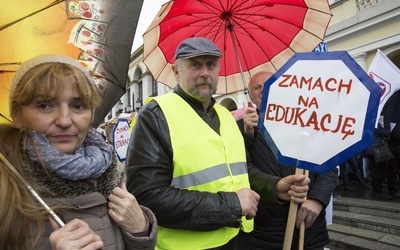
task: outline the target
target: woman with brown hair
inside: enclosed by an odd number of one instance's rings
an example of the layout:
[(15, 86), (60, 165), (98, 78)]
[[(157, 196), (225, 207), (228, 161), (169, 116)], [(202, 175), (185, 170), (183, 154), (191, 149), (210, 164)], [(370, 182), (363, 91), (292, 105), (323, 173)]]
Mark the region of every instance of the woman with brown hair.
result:
[(31, 59), (22, 64), (17, 70), (11, 87), (9, 106), (13, 124), (0, 124), (1, 152), (39, 195), (61, 219), (66, 225), (60, 228), (49, 216), (48, 210), (44, 208), (14, 174), (4, 161), (0, 161), (0, 220), (3, 224), (0, 228), (0, 249), (63, 249), (67, 247), (91, 249), (154, 249), (156, 239), (157, 227), (155, 217), (150, 210), (138, 204), (134, 196), (127, 191), (124, 182), (124, 174), (118, 166), (116, 155), (110, 146), (96, 130), (90, 126), (95, 108), (99, 105), (101, 100), (97, 90), (86, 70), (81, 64), (69, 57), (58, 55), (43, 55)]

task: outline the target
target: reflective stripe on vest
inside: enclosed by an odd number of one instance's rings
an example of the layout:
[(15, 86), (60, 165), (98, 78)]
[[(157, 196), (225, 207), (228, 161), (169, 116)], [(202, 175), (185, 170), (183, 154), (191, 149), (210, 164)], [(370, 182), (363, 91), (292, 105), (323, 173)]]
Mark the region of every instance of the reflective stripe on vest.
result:
[[(191, 187), (191, 186), (195, 186), (214, 181), (225, 177), (230, 174), (228, 171), (226, 164), (222, 164), (216, 166), (199, 171), (189, 174), (181, 176), (175, 177), (172, 181), (171, 186), (187, 189)], [(234, 163), (230, 164), (231, 174), (233, 175), (247, 174), (246, 165), (242, 162), (238, 163)]]
[[(171, 186), (184, 189), (216, 193), (220, 191), (234, 192), (242, 188), (249, 188), (245, 150), (242, 136), (231, 113), (219, 104), (213, 105), (220, 120), (225, 121), (220, 124), (220, 136), (180, 97), (172, 92), (168, 94), (154, 98), (162, 109), (168, 124), (173, 150), (173, 160), (174, 168)], [(225, 227), (217, 230), (209, 231), (200, 231), (180, 230), (160, 227), (158, 232), (157, 249), (206, 249), (223, 245), (236, 236), (239, 230), (238, 228)], [(245, 232), (250, 232), (253, 228), (253, 220), (246, 220), (243, 216), (242, 223)], [(197, 146), (192, 146), (195, 141)]]

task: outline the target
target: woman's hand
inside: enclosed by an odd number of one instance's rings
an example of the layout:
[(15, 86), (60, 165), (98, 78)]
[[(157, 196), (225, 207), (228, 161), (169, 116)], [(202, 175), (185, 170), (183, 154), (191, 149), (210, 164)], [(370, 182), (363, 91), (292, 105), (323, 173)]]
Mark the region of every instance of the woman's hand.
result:
[(130, 233), (135, 233), (144, 232), (148, 227), (148, 222), (146, 218), (135, 197), (130, 193), (127, 190), (125, 183), (122, 183), (120, 187), (114, 188), (112, 192), (108, 197), (109, 201), (108, 206), (110, 209), (108, 213), (113, 220), (124, 230)]
[(50, 223), (54, 231), (50, 236), (49, 239), (53, 250), (62, 250), (66, 249), (70, 250), (75, 249), (90, 250), (103, 249), (103, 243), (100, 237), (91, 230), (86, 222), (78, 219), (75, 219), (67, 223), (64, 227), (60, 227), (56, 221), (51, 217), (49, 218)]

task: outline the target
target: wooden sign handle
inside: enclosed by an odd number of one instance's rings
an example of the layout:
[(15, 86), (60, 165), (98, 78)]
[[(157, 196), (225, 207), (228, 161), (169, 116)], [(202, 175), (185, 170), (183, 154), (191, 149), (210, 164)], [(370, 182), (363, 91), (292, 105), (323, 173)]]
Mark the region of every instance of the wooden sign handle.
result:
[[(286, 228), (284, 242), (283, 246), (283, 250), (290, 250), (291, 248), (292, 242), (295, 223), (297, 215), (298, 205), (299, 204), (292, 201), (291, 200), (289, 211)], [(303, 222), (300, 228), (299, 243), (299, 250), (302, 250), (304, 247), (304, 239), (305, 229), (304, 222)], [(295, 176), (296, 175), (306, 175), (306, 177), (308, 177), (309, 171), (304, 169), (296, 168)]]

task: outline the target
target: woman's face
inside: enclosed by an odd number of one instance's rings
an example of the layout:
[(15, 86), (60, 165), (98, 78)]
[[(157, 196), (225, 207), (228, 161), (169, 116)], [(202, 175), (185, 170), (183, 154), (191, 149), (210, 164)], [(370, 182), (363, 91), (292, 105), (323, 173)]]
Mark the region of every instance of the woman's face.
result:
[(58, 93), (53, 93), (51, 99), (42, 100), (43, 98), (38, 97), (31, 104), (22, 106), (21, 112), (13, 116), (14, 124), (20, 128), (25, 127), (34, 130), (48, 138), (51, 145), (59, 151), (69, 154), (73, 154), (76, 149), (82, 144), (85, 139), (92, 117), (92, 110), (86, 106), (81, 99), (80, 94), (73, 84), (65, 80), (63, 83), (63, 90)]

